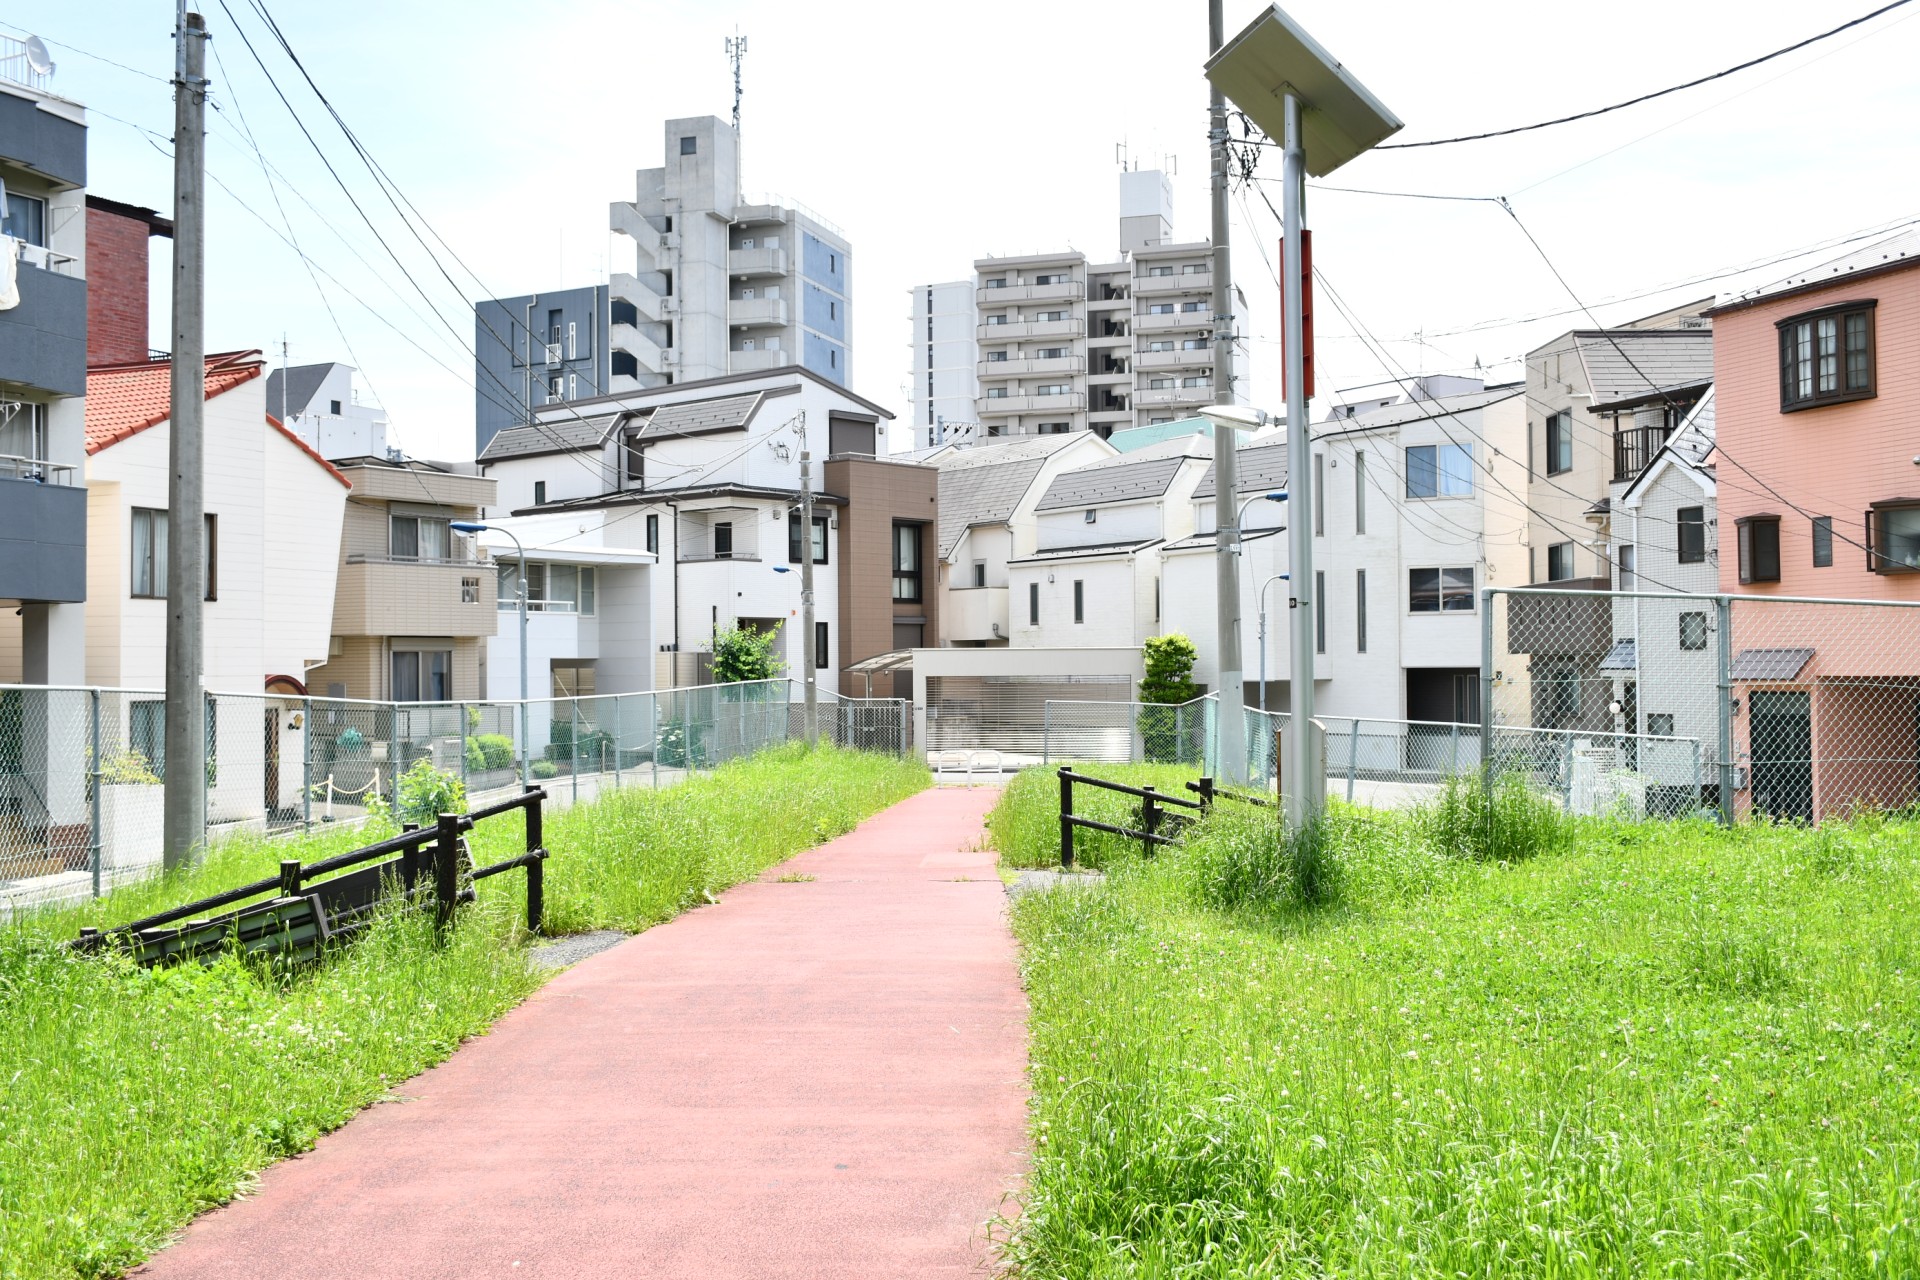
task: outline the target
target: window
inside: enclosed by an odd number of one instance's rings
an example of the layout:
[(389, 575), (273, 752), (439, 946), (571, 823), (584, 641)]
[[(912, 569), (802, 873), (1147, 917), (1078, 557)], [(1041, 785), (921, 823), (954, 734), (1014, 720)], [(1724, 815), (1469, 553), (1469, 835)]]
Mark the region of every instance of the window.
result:
[(11, 406), (0, 406), (0, 455), (16, 458), (39, 460), (46, 458), (47, 406), (31, 402), (19, 402)]
[(1151, 378), (1149, 381), (1149, 389), (1154, 390), (1169, 389), (1175, 387), (1175, 380), (1171, 378)]
[(829, 253), (829, 269), (830, 273), (837, 273), (837, 255)]
[(1064, 284), (1069, 282), (1070, 277), (1061, 273), (1036, 275), (1034, 282), (1036, 285), (1043, 286)]
[(39, 247), (46, 247), (46, 201), (38, 197), (7, 191), (4, 195), (4, 208), (0, 208), (0, 233)]
[(1174, 268), (1170, 265), (1157, 265), (1149, 268), (1146, 274), (1150, 277), (1168, 277), (1174, 275)]
[(624, 443), (625, 465), (625, 478), (635, 483), (637, 487), (644, 488), (645, 476), (645, 451), (640, 437), (637, 433), (626, 436)]
[(1637, 590), (1637, 548), (1632, 544), (1623, 544), (1617, 549), (1618, 589), (1622, 591)]
[(989, 278), (985, 283), (985, 287), (989, 289), (1005, 288), (1007, 284), (1006, 277), (999, 277), (997, 278)]
[(1211, 268), (1207, 265), (1201, 264), (1188, 264), (1182, 267), (1182, 274), (1192, 275), (1197, 274), (1207, 274)]
[[(156, 509), (134, 508), (132, 512), (132, 596), (143, 598), (166, 598), (168, 567), (168, 512)], [(205, 600), (217, 599), (217, 516), (209, 512), (205, 517), (206, 525), (204, 560), (206, 583)]]
[(1312, 498), (1314, 535), (1325, 536), (1324, 484), (1325, 464), (1325, 455), (1317, 452), (1313, 457), (1313, 487)]
[[(445, 560), (450, 558), (450, 529), (448, 518), (395, 512), (390, 517), (390, 557), (403, 560)], [(535, 503), (544, 502), (544, 483), (535, 483)]]
[(546, 503), (546, 481), (536, 481), (533, 485), (533, 501), (536, 506)]
[(1169, 352), (1175, 349), (1173, 340), (1152, 340), (1147, 343), (1146, 350), (1150, 352)]
[(1365, 569), (1356, 570), (1356, 653), (1367, 653), (1367, 574)]
[(990, 400), (994, 399), (1009, 398), (1009, 388), (1001, 386), (987, 388), (985, 398)]
[(1066, 434), (1070, 429), (1070, 424), (1066, 422), (1049, 422), (1039, 424), (1039, 434)]
[(1326, 576), (1325, 571), (1316, 570), (1314, 588), (1314, 612), (1316, 653), (1324, 654), (1326, 650), (1326, 609), (1325, 590)]
[(1097, 522), (1097, 511), (1093, 509), (1088, 509), (1084, 514), (1084, 522), (1087, 524), (1092, 524)]
[(1786, 412), (1874, 396), (1874, 302), (1854, 301), (1780, 321), (1781, 407)]
[(715, 522), (712, 527), (712, 537), (713, 555), (715, 559), (731, 559), (733, 552), (733, 527), (731, 522)]
[(1075, 624), (1084, 624), (1084, 605), (1085, 597), (1083, 580), (1073, 580), (1073, 620)]
[(1573, 542), (1568, 541), (1550, 545), (1547, 550), (1548, 581), (1553, 582), (1571, 580), (1575, 575), (1575, 546)]
[(338, 400), (330, 400), (330, 414), (334, 416), (342, 416), (342, 402)]
[(679, 141), (679, 154), (685, 156), (697, 154), (697, 138), (692, 136), (682, 136)]
[(1058, 322), (1067, 320), (1069, 316), (1066, 310), (1053, 310), (1039, 313), (1037, 319), (1042, 322)]
[(1812, 562), (1814, 567), (1828, 567), (1832, 565), (1833, 544), (1832, 517), (1820, 516), (1812, 518)]
[(1547, 474), (1558, 475), (1571, 470), (1573, 465), (1572, 436), (1572, 422), (1570, 413), (1562, 411), (1551, 415), (1546, 419), (1546, 444)]
[(645, 547), (648, 552), (658, 555), (660, 548), (660, 520), (658, 514), (650, 514), (646, 516), (645, 531)]
[(1679, 563), (1702, 563), (1706, 557), (1706, 542), (1704, 506), (1678, 508), (1676, 515), (1677, 557)]
[(1174, 303), (1149, 304), (1148, 311), (1149, 314), (1174, 314), (1176, 309)]
[(163, 774), (165, 765), (165, 736), (164, 732), (165, 700), (141, 700), (129, 703), (129, 749), (144, 759), (154, 774)]
[(837, 368), (837, 349), (829, 349), (829, 363), (831, 368)]
[(1868, 566), (1876, 572), (1887, 573), (1920, 572), (1920, 502), (1909, 500), (1877, 502), (1867, 514)]
[(1207, 304), (1199, 301), (1190, 301), (1180, 304), (1180, 311), (1184, 313), (1195, 313), (1204, 311)]
[(1040, 384), (1037, 389), (1037, 394), (1043, 396), (1061, 395), (1070, 394), (1072, 390), (1072, 384)]
[(1070, 354), (1067, 348), (1061, 347), (1039, 349), (1037, 354), (1039, 359), (1056, 359), (1067, 358)]
[(1774, 582), (1780, 581), (1780, 516), (1772, 514), (1742, 517), (1737, 521), (1739, 581), (1743, 584)]
[(828, 669), (830, 664), (828, 659), (829, 643), (829, 623), (818, 620), (815, 624), (814, 652), (816, 669)]
[(1471, 470), (1472, 458), (1470, 447), (1450, 443), (1441, 445), (1409, 446), (1406, 452), (1406, 496), (1410, 498), (1428, 498), (1472, 495), (1473, 490)]
[(1366, 525), (1366, 467), (1367, 455), (1363, 452), (1356, 452), (1354, 460), (1355, 485), (1355, 535), (1363, 535), (1367, 532)]
[(985, 322), (989, 326), (1006, 324), (1009, 320), (1005, 312), (987, 315)]
[(1029, 583), (1028, 597), (1029, 626), (1039, 626), (1039, 583)]
[(1679, 647), (1686, 651), (1702, 651), (1707, 647), (1708, 627), (1707, 613), (1692, 611), (1680, 613), (1678, 620), (1678, 633)]
[(1409, 608), (1411, 612), (1471, 612), (1474, 607), (1473, 595), (1475, 570), (1471, 567), (1409, 569)]
[(916, 602), (922, 600), (921, 567), (921, 527), (917, 524), (896, 522), (893, 527), (893, 585), (892, 598), (897, 601)]
[(476, 604), (480, 602), (480, 581), (479, 577), (463, 576), (461, 580), (461, 593), (460, 598), (462, 604)]
[(1207, 338), (1192, 338), (1181, 341), (1180, 346), (1181, 350), (1208, 350), (1211, 346), (1211, 340)]
[[(812, 552), (815, 564), (828, 564), (828, 517), (815, 515), (812, 521)], [(791, 510), (788, 519), (788, 564), (801, 563), (801, 514), (796, 510)]]
[(830, 320), (837, 320), (837, 301), (830, 300), (829, 305), (829, 316)]
[(1646, 718), (1646, 731), (1649, 735), (1657, 737), (1671, 737), (1674, 733), (1674, 718), (1673, 714), (1657, 713), (1649, 713)]
[(989, 351), (985, 358), (987, 362), (1007, 362), (1009, 354), (1006, 350)]
[(972, 585), (977, 588), (984, 588), (987, 584), (987, 567), (985, 561), (975, 561), (972, 565)]
[(398, 702), (442, 702), (451, 700), (452, 652), (446, 649), (394, 649), (391, 658), (392, 683), (391, 699)]
[(1192, 388), (1201, 387), (1209, 387), (1213, 384), (1210, 376), (1201, 375), (1184, 377), (1180, 380), (1182, 387)]

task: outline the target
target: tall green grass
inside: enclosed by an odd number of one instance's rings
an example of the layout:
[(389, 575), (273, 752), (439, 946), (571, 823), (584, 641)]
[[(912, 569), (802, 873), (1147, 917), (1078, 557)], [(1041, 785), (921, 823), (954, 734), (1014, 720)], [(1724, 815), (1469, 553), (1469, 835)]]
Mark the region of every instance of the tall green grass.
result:
[[(83, 923), (111, 925), (272, 873), (283, 856), (312, 861), (378, 835), (354, 830), (301, 841), (233, 840), (219, 846), (194, 870), (119, 891), (96, 904), (28, 918), (0, 932), (0, 1278), (110, 1276), (138, 1262), (197, 1212), (236, 1195), (262, 1165), (297, 1152), (405, 1079), (441, 1060), (536, 988), (543, 976), (531, 968), (522, 942), (523, 876), (490, 879), (444, 941), (420, 914), (392, 913), (320, 965), (294, 971), (232, 960), (148, 972), (111, 955), (80, 957), (57, 945)], [(924, 767), (896, 759), (794, 746), (741, 760), (662, 792), (619, 792), (552, 817), (546, 826), (548, 920), (552, 932), (589, 927), (644, 928), (835, 834), (929, 783)], [(524, 847), (519, 819), (498, 819), (475, 831), (476, 859), (490, 862)]]
[[(1083, 892), (1023, 895), (1013, 909), (1031, 1007), (1034, 1161), (1027, 1193), (1008, 1229), (1007, 1262), (1023, 1277), (1146, 1276), (1404, 1277), (1897, 1276), (1920, 1273), (1920, 940), (1908, 923), (1920, 879), (1920, 824), (1878, 819), (1818, 831), (1683, 823), (1579, 825), (1570, 835), (1492, 855), (1467, 842), (1440, 848), (1433, 815), (1362, 814), (1335, 808), (1330, 817), (1340, 890), (1330, 903), (1305, 903), (1281, 845), (1252, 843), (1251, 819), (1225, 811), (1179, 848)], [(1239, 857), (1255, 870), (1242, 890), (1221, 892), (1220, 866)]]
[(1574, 837), (1577, 820), (1566, 813), (1557, 802), (1533, 789), (1524, 778), (1509, 773), (1494, 778), (1490, 787), (1477, 775), (1454, 775), (1447, 778), (1437, 796), (1417, 811), (1427, 838), (1447, 853), (1483, 860), (1513, 862), (1564, 849)]
[[(988, 821), (990, 835), (1005, 865), (1018, 868), (1043, 868), (1059, 866), (1059, 781), (1054, 767), (1026, 769), (1014, 777)], [(1189, 801), (1195, 798), (1185, 785), (1200, 778), (1198, 767), (1174, 764), (1075, 764), (1067, 767), (1102, 779), (1142, 788), (1151, 786), (1165, 794)], [(1140, 830), (1141, 799), (1086, 786), (1074, 786), (1074, 806), (1078, 815)], [(1140, 855), (1140, 841), (1080, 828), (1075, 834), (1075, 864), (1100, 870), (1116, 860), (1137, 859)]]

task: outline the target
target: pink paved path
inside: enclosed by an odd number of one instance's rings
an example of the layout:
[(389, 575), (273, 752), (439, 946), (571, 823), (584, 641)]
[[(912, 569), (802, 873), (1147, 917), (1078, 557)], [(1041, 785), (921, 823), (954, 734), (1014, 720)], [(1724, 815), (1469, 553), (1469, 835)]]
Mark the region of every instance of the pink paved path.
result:
[[(988, 1266), (984, 1227), (1023, 1170), (1024, 1006), (991, 853), (971, 852), (996, 792), (939, 788), (922, 793), (756, 882), (575, 966), (446, 1062), (399, 1087), (404, 1103), (372, 1107), (304, 1155), (267, 1170), (258, 1194), (204, 1216), (138, 1274), (153, 1277), (407, 1277), (931, 1277), (976, 1274)], [(810, 872), (813, 882), (775, 883), (773, 874)]]

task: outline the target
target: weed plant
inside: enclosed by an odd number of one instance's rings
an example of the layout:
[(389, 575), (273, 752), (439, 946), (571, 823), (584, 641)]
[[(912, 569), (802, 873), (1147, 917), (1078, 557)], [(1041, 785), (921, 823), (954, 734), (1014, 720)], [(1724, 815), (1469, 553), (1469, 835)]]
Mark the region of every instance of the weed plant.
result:
[(1521, 775), (1504, 774), (1495, 779), (1490, 790), (1478, 775), (1455, 775), (1447, 777), (1438, 795), (1419, 810), (1427, 839), (1451, 855), (1487, 861), (1515, 862), (1565, 848), (1575, 834), (1576, 822), (1557, 802), (1535, 790)]
[[(1002, 801), (989, 817), (989, 833), (1004, 865), (1016, 868), (1050, 868), (1059, 866), (1059, 781), (1054, 767), (1024, 769), (1008, 784)], [(1165, 794), (1189, 801), (1196, 798), (1185, 786), (1202, 772), (1194, 766), (1173, 764), (1073, 764), (1073, 771), (1137, 787), (1151, 786)], [(1136, 797), (1076, 785), (1073, 792), (1076, 814), (1140, 830), (1142, 801)], [(1101, 870), (1114, 862), (1140, 858), (1140, 841), (1082, 828), (1075, 832), (1075, 865)]]
[(1342, 846), (1345, 820), (1332, 813), (1297, 833), (1289, 833), (1275, 810), (1221, 802), (1214, 816), (1189, 834), (1186, 851), (1180, 860), (1197, 902), (1220, 910), (1324, 907), (1336, 901), (1341, 891)]
[[(83, 907), (25, 917), (0, 935), (0, 1279), (115, 1275), (138, 1262), (196, 1213), (240, 1193), (260, 1167), (300, 1150), (402, 1081), (443, 1058), (535, 989), (544, 976), (530, 968), (523, 942), (524, 878), (513, 874), (487, 881), (443, 942), (426, 913), (392, 912), (320, 964), (296, 969), (237, 959), (146, 972), (115, 955), (78, 956), (57, 945), (84, 924), (110, 926), (274, 873), (281, 857), (314, 861), (389, 834), (377, 828), (326, 832), (300, 841), (242, 837), (222, 842), (192, 869), (122, 889)], [(668, 790), (618, 792), (550, 817), (546, 825), (548, 929), (645, 928), (834, 834), (929, 783), (924, 767), (888, 757), (791, 745), (732, 763)], [(524, 849), (521, 820), (502, 816), (475, 829), (474, 857), (484, 864)]]
[(1390, 1277), (1899, 1276), (1920, 1273), (1920, 945), (1908, 905), (1920, 889), (1920, 824), (1881, 818), (1808, 830), (1694, 822), (1581, 825), (1575, 833), (1482, 848), (1463, 838), (1441, 849), (1434, 814), (1364, 814), (1335, 807), (1329, 824), (1340, 892), (1330, 906), (1305, 906), (1282, 850), (1247, 833), (1252, 820), (1223, 810), (1181, 847), (1083, 892), (1026, 894), (1013, 907), (1031, 1009), (1033, 1171), (1004, 1248), (1020, 1276)]

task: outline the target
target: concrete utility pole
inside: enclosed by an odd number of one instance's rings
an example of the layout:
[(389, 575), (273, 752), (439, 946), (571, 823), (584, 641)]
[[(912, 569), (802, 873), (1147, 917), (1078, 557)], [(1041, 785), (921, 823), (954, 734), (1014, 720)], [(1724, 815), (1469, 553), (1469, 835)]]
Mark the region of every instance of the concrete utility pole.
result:
[(1316, 755), (1320, 744), (1309, 722), (1315, 714), (1315, 616), (1312, 513), (1316, 508), (1305, 376), (1304, 289), (1302, 269), (1305, 162), (1298, 95), (1284, 94), (1283, 181), (1283, 344), (1291, 516), (1289, 520), (1290, 740), (1282, 777), (1294, 780), (1284, 787), (1288, 829), (1297, 832), (1314, 822), (1324, 808), (1325, 797)]
[[(1237, 506), (1237, 431), (1230, 423), (1214, 422), (1217, 539), (1216, 544), (1218, 656), (1219, 776), (1230, 783), (1247, 781), (1244, 699), (1240, 637), (1239, 557), (1240, 553)], [(1229, 248), (1228, 177), (1229, 158), (1225, 95), (1217, 86), (1210, 89), (1211, 211), (1214, 399), (1230, 404), (1234, 329)], [(1224, 41), (1222, 0), (1209, 0), (1209, 50), (1217, 53)]]
[(801, 501), (801, 583), (804, 678), (805, 734), (809, 747), (817, 743), (817, 666), (814, 587), (813, 502), (810, 468), (810, 453), (805, 447), (805, 416), (803, 410), (799, 422), (799, 436), (802, 447), (799, 454)]
[(205, 841), (207, 788), (207, 716), (203, 683), (202, 612), (206, 586), (203, 462), (204, 382), (204, 133), (206, 33), (203, 15), (186, 11), (186, 0), (178, 0), (177, 46), (170, 433), (167, 587), (168, 597), (165, 673), (163, 863), (168, 871), (189, 864)]

